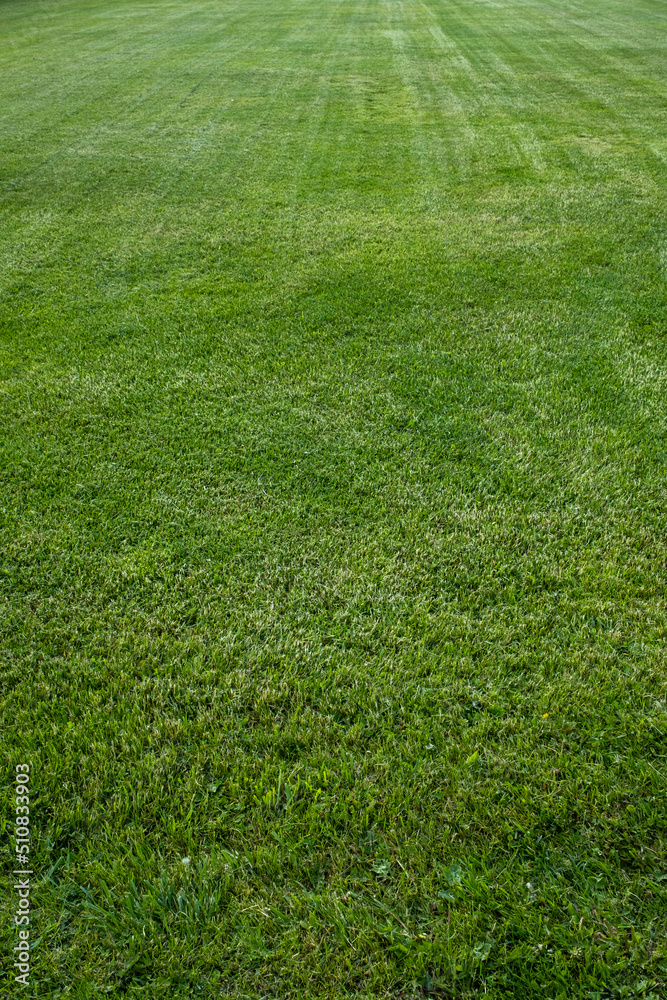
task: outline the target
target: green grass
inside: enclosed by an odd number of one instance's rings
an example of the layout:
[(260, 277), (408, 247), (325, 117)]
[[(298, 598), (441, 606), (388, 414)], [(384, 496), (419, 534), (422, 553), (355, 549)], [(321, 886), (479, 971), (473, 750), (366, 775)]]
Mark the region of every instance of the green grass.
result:
[[(661, 0), (114, 0), (1, 0), (0, 14), (1, 639), (4, 865), (11, 872), (14, 764), (33, 762), (34, 965), (27, 990), (1, 971), (7, 996), (170, 998), (566, 998), (667, 997), (667, 686), (666, 682), (667, 464), (667, 114), (666, 9)], [(5, 874), (1, 954), (14, 947), (14, 893)]]

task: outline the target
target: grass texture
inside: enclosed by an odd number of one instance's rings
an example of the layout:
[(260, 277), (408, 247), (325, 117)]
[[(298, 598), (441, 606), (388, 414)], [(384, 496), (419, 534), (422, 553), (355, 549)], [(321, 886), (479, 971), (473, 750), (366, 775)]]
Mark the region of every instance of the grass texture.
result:
[[(11, 871), (14, 764), (33, 763), (33, 949), (30, 987), (17, 986), (5, 961), (5, 994), (39, 998), (503, 998), (558, 1000), (667, 997), (666, 799), (667, 347), (665, 192), (667, 173), (667, 9), (659, 0), (5, 0), (0, 5), (0, 442), (3, 864)], [(0, 944), (6, 957), (15, 943), (10, 874)]]

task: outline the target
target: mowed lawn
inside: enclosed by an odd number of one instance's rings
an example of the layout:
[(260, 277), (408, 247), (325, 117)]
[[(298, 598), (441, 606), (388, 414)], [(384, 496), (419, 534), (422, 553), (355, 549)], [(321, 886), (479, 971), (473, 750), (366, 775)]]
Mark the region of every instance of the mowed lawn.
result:
[[(0, 473), (4, 895), (2, 988), (8, 997), (281, 998), (569, 998), (667, 997), (667, 608), (667, 229), (667, 8), (661, 0), (2, 0), (0, 7)], [(14, 765), (32, 763), (33, 953), (29, 988), (12, 982)]]

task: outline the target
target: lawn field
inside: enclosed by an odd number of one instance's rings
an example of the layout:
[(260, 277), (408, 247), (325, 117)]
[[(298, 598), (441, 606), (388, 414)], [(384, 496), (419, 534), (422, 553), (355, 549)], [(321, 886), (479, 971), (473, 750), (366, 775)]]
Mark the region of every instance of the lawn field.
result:
[[(0, 640), (2, 900), (0, 992), (3, 997), (283, 1000), (516, 998), (520, 1000), (667, 1000), (667, 4), (651, 0), (0, 0)], [(29, 986), (14, 982), (15, 766), (30, 763), (31, 961)]]

